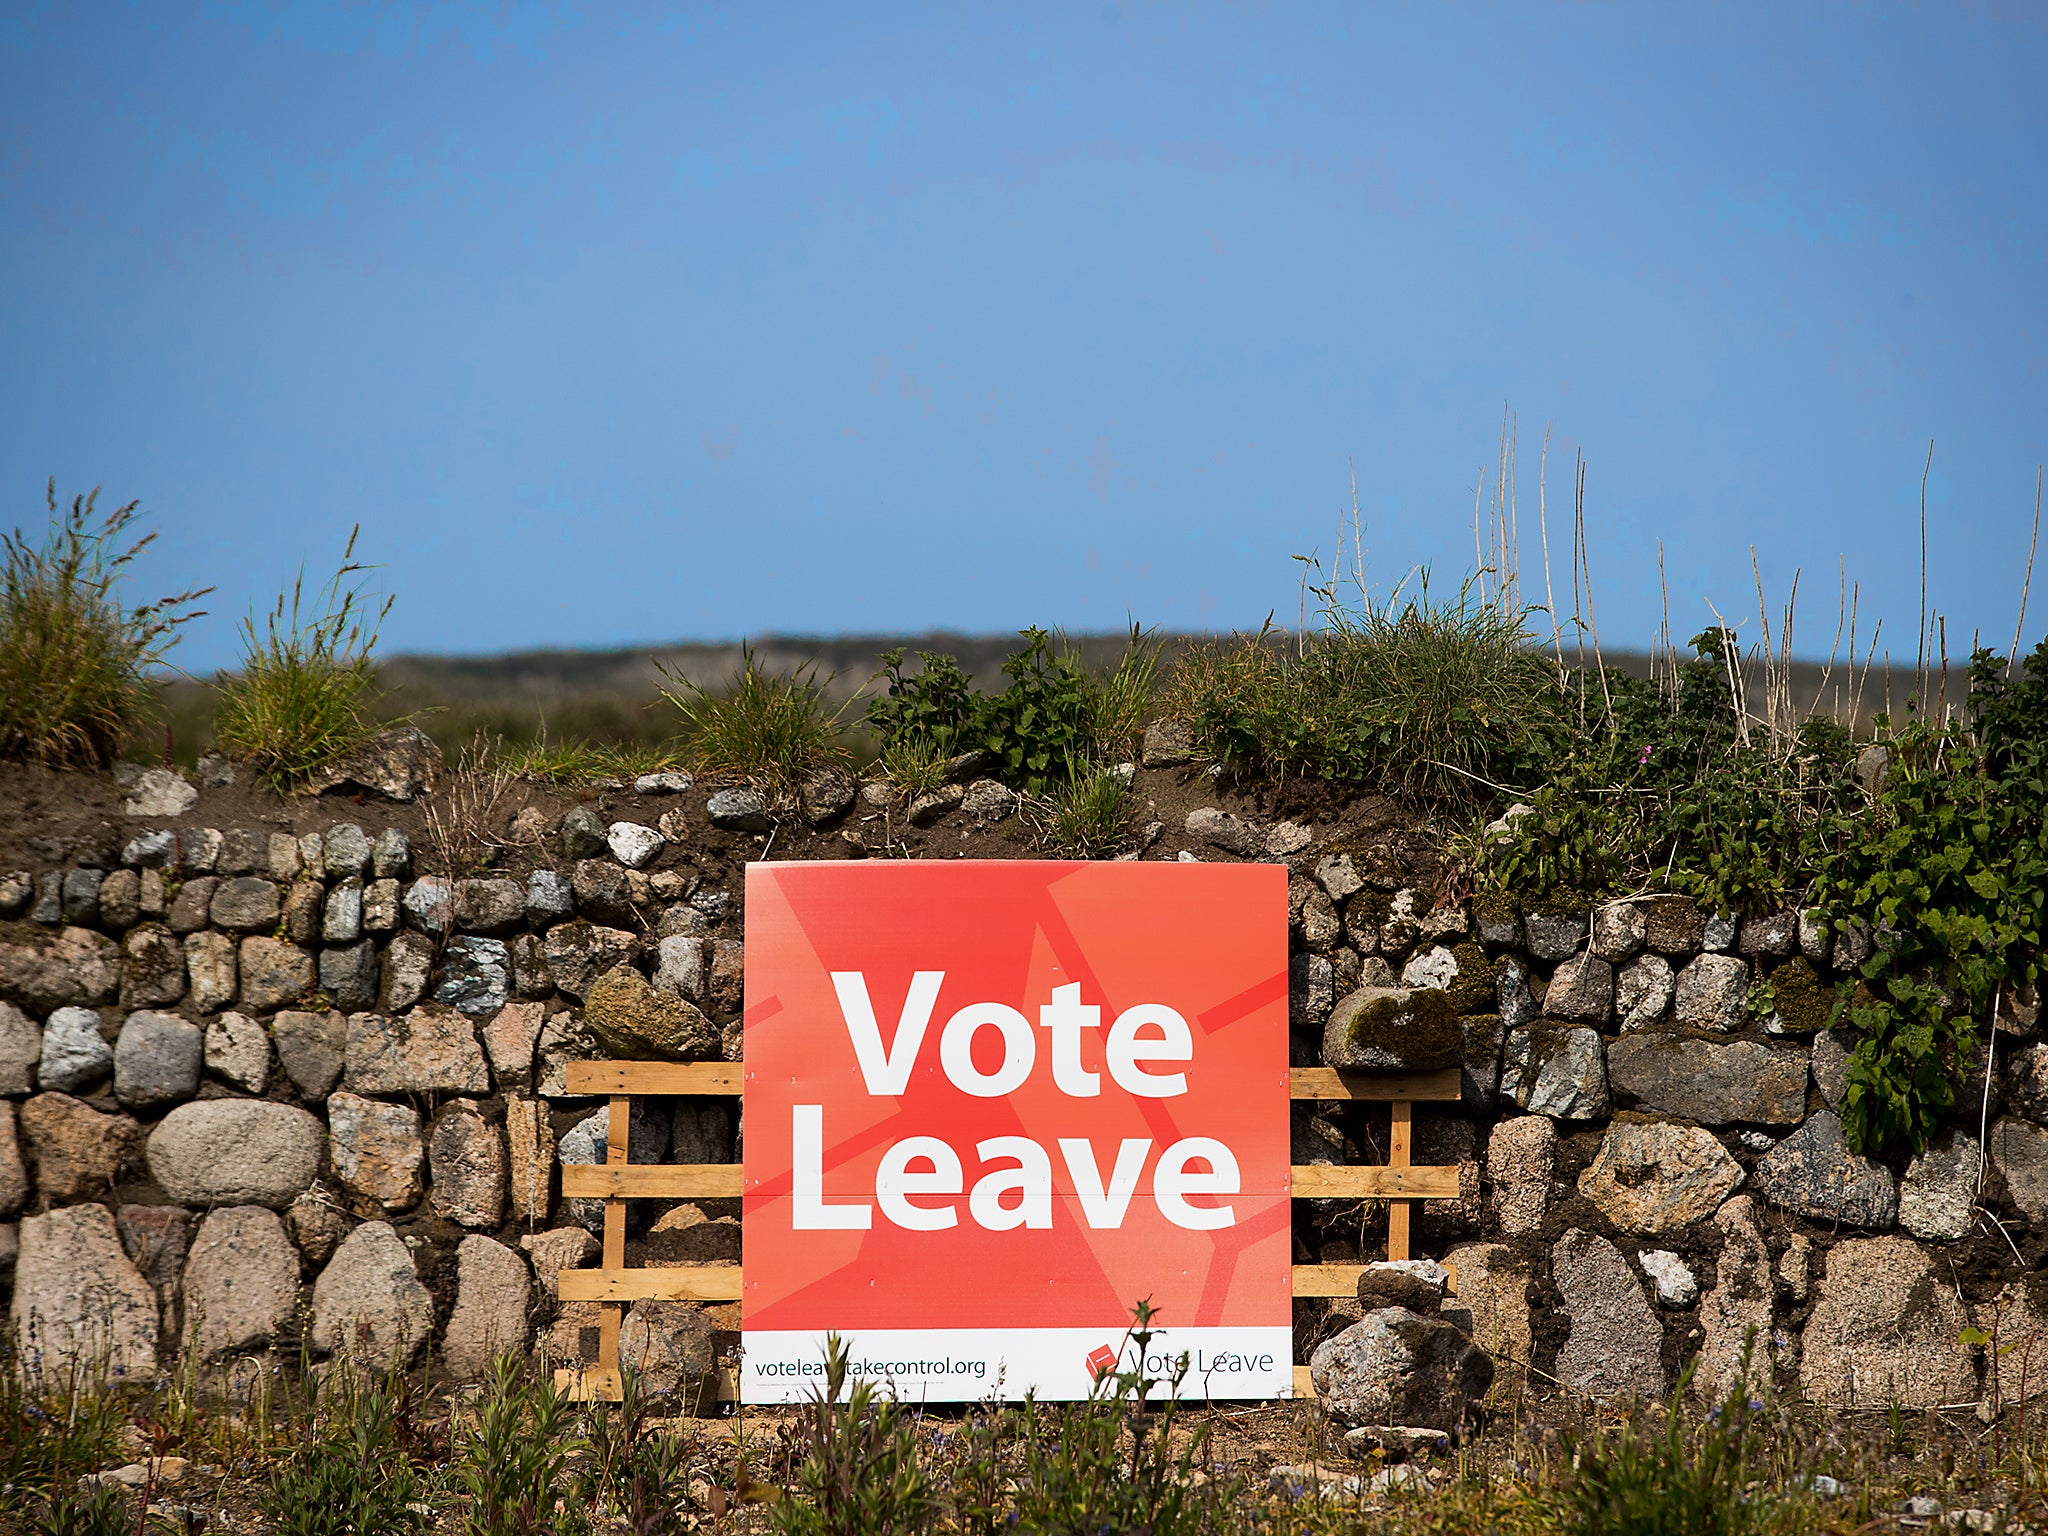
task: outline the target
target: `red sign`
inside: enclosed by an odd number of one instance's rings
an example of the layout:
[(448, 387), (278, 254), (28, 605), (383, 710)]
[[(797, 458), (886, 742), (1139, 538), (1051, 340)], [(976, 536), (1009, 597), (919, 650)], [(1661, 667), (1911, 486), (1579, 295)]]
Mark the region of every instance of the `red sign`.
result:
[(863, 861), (749, 865), (746, 903), (744, 1400), (799, 1400), (819, 1381), (827, 1332), (849, 1339), (855, 1375), (890, 1379), (905, 1396), (944, 1401), (1006, 1396), (1084, 1397), (1100, 1372), (1137, 1364), (1125, 1334), (1135, 1301), (1149, 1299), (1158, 1317), (1150, 1375), (1185, 1351), (1190, 1395), (1270, 1398), (1292, 1389), (1285, 869), (1271, 864)]

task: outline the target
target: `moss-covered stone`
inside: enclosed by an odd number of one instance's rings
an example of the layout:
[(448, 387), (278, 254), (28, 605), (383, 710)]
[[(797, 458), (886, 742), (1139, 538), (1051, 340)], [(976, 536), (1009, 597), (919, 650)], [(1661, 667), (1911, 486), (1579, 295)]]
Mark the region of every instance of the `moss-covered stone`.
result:
[(1784, 1031), (1793, 1034), (1812, 1034), (1827, 1025), (1838, 1001), (1838, 990), (1825, 984), (1806, 959), (1800, 956), (1780, 966), (1769, 977), (1774, 1011)]
[(636, 971), (622, 965), (605, 973), (590, 989), (583, 1012), (583, 1023), (605, 1048), (624, 1059), (714, 1060), (719, 1053), (719, 1031), (701, 1011), (684, 999), (658, 992)]
[(1458, 965), (1457, 975), (1446, 992), (1456, 1013), (1463, 1014), (1481, 1013), (1492, 1008), (1496, 998), (1495, 967), (1476, 941), (1468, 940), (1453, 947), (1451, 952)]
[(1364, 987), (1344, 998), (1333, 1010), (1325, 1032), (1324, 1061), (1332, 1067), (1388, 1071), (1435, 1069), (1458, 1064), (1463, 1057), (1464, 1033), (1458, 1011), (1448, 992), (1434, 989)]

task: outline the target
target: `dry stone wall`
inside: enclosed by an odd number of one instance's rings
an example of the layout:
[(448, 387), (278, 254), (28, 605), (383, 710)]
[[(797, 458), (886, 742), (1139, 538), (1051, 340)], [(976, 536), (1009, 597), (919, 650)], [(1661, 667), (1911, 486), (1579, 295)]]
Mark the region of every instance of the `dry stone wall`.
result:
[[(515, 806), (464, 844), (468, 873), (451, 874), (416, 812), (359, 800), (278, 831), (233, 801), (245, 824), (216, 824), (203, 789), (163, 774), (104, 831), (29, 841), (49, 856), (0, 878), (0, 1280), (32, 1370), (105, 1358), (129, 1374), (277, 1349), (418, 1360), (465, 1379), (505, 1347), (587, 1362), (596, 1348), (596, 1308), (555, 1302), (556, 1275), (596, 1260), (600, 1207), (559, 1198), (559, 1167), (607, 1156), (604, 1106), (565, 1092), (567, 1061), (611, 1055), (737, 1059), (742, 995), (741, 865), (752, 856), (1030, 854), (1007, 791), (986, 780), (911, 807), (827, 773), (784, 809), (748, 790), (660, 774), (575, 802)], [(2029, 1279), (2048, 1246), (2048, 1051), (2029, 1000), (2015, 998), (1952, 1126), (1920, 1157), (1875, 1160), (1850, 1153), (1838, 1118), (1847, 1052), (1825, 1029), (1820, 993), (1870, 953), (1866, 934), (1827, 935), (1809, 913), (1734, 920), (1662, 894), (1599, 906), (1439, 897), (1385, 816), (1288, 820), (1216, 792), (1212, 776), (1152, 760), (1139, 780), (1146, 858), (1275, 860), (1289, 866), (1292, 1063), (1461, 1070), (1459, 1102), (1416, 1106), (1414, 1160), (1461, 1166), (1461, 1197), (1417, 1207), (1416, 1251), (1455, 1262), (1459, 1287), (1442, 1312), (1496, 1359), (1495, 1381), (1609, 1397), (1666, 1393), (1696, 1356), (1695, 1391), (1712, 1397), (1748, 1368), (1825, 1405), (1951, 1403), (2048, 1386), (2048, 1359), (2029, 1371), (2048, 1296)], [(664, 1390), (688, 1389), (736, 1339), (736, 1307), (642, 1302), (628, 1316), (623, 1347)], [(629, 1127), (633, 1162), (732, 1162), (741, 1132), (734, 1100), (638, 1100)], [(634, 1206), (629, 1263), (738, 1263), (736, 1202)], [(1295, 1104), (1295, 1163), (1384, 1162), (1386, 1106)], [(1321, 1199), (1296, 1203), (1297, 1263), (1370, 1261), (1385, 1239), (1384, 1207)], [(1297, 1302), (1299, 1360), (1376, 1314), (1361, 1302)], [(1971, 1347), (1972, 1327), (1997, 1332), (2001, 1353)], [(1372, 1356), (1357, 1337), (1321, 1360)]]

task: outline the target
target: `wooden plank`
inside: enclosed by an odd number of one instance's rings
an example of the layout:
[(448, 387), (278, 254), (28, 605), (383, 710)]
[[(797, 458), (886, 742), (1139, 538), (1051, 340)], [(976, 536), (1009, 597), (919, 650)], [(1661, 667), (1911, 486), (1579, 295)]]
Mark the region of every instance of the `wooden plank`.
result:
[(1293, 1379), (1294, 1397), (1298, 1399), (1313, 1399), (1316, 1395), (1308, 1366), (1296, 1365), (1293, 1369)]
[(607, 1095), (741, 1095), (743, 1067), (739, 1062), (707, 1062), (569, 1061), (565, 1068), (566, 1089), (570, 1094)]
[(556, 1370), (554, 1377), (556, 1386), (574, 1402), (605, 1401), (621, 1401), (623, 1394), (619, 1372), (615, 1369), (592, 1367), (587, 1369), (565, 1368)]
[(1289, 1068), (1290, 1099), (1299, 1100), (1379, 1102), (1406, 1101), (1446, 1102), (1461, 1098), (1462, 1071), (1458, 1066), (1422, 1072), (1372, 1073), (1323, 1067)]
[[(1411, 1166), (1412, 1103), (1403, 1099), (1392, 1104), (1389, 1167), (1396, 1170)], [(1395, 1201), (1389, 1206), (1388, 1223), (1387, 1257), (1391, 1261), (1405, 1260), (1410, 1257), (1410, 1226), (1411, 1204), (1406, 1201)]]
[[(689, 1165), (570, 1165), (561, 1167), (561, 1191), (563, 1198), (665, 1198), (672, 1199), (739, 1198), (743, 1191), (743, 1169), (739, 1164)], [(618, 1264), (606, 1263), (608, 1268), (623, 1268), (623, 1254)]]
[[(1293, 1197), (1298, 1198), (1381, 1199), (1455, 1199), (1460, 1195), (1458, 1165), (1421, 1166), (1401, 1168), (1378, 1166), (1335, 1166), (1309, 1165), (1291, 1169)], [(567, 1176), (572, 1170), (564, 1168), (564, 1195), (570, 1193)]]
[(586, 1270), (569, 1268), (557, 1272), (557, 1294), (562, 1301), (627, 1302), (644, 1299), (659, 1300), (726, 1301), (740, 1300), (742, 1270), (738, 1265)]
[[(1356, 1296), (1358, 1279), (1366, 1267), (1361, 1264), (1318, 1264), (1314, 1265), (1295, 1265), (1292, 1269), (1292, 1295), (1297, 1298), (1326, 1297), (1352, 1298)], [(574, 1272), (562, 1271), (564, 1275)]]
[[(609, 1101), (607, 1123), (607, 1164), (615, 1168), (627, 1167), (630, 1150), (630, 1097), (615, 1094)], [(623, 1199), (613, 1198), (606, 1201), (603, 1220), (602, 1263), (606, 1269), (622, 1269), (624, 1265), (627, 1208)], [(624, 1308), (614, 1305), (604, 1307), (599, 1315), (598, 1368), (615, 1373), (620, 1367), (619, 1342)]]

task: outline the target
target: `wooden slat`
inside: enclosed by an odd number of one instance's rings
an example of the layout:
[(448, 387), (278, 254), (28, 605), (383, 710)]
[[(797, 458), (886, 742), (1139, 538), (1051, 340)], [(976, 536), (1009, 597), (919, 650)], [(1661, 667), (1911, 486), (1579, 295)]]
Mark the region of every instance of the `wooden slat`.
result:
[(620, 1094), (700, 1096), (742, 1094), (743, 1069), (741, 1063), (709, 1062), (569, 1061), (565, 1067), (565, 1087), (570, 1094), (609, 1095)]
[[(1292, 1266), (1292, 1295), (1297, 1298), (1356, 1297), (1358, 1278), (1366, 1267), (1361, 1264), (1319, 1264)], [(561, 1271), (565, 1275), (573, 1271)]]
[[(1411, 1166), (1412, 1104), (1404, 1099), (1391, 1105), (1390, 1150), (1388, 1165), (1391, 1169), (1403, 1169)], [(1406, 1201), (1394, 1201), (1388, 1209), (1387, 1258), (1393, 1262), (1410, 1258), (1410, 1226), (1411, 1204)]]
[[(1386, 1199), (1456, 1199), (1460, 1194), (1458, 1165), (1419, 1166), (1404, 1168), (1377, 1166), (1336, 1166), (1309, 1165), (1292, 1168), (1292, 1193), (1295, 1198)], [(565, 1169), (564, 1194), (568, 1193)]]
[(1308, 1366), (1296, 1365), (1293, 1369), (1293, 1378), (1294, 1396), (1298, 1399), (1311, 1399), (1316, 1396)]
[(743, 1191), (743, 1169), (737, 1164), (687, 1165), (570, 1165), (561, 1168), (561, 1191), (563, 1198), (665, 1198), (674, 1199), (739, 1198)]
[(554, 1374), (555, 1385), (573, 1401), (620, 1401), (623, 1395), (620, 1374), (616, 1368), (592, 1367), (557, 1369)]
[(1462, 1070), (1456, 1066), (1433, 1071), (1394, 1073), (1370, 1073), (1323, 1067), (1289, 1068), (1290, 1099), (1299, 1100), (1381, 1102), (1400, 1101), (1454, 1102), (1461, 1097)]
[(738, 1265), (663, 1267), (609, 1270), (565, 1269), (557, 1272), (557, 1294), (562, 1301), (628, 1302), (638, 1300), (734, 1301), (740, 1299), (742, 1270)]

